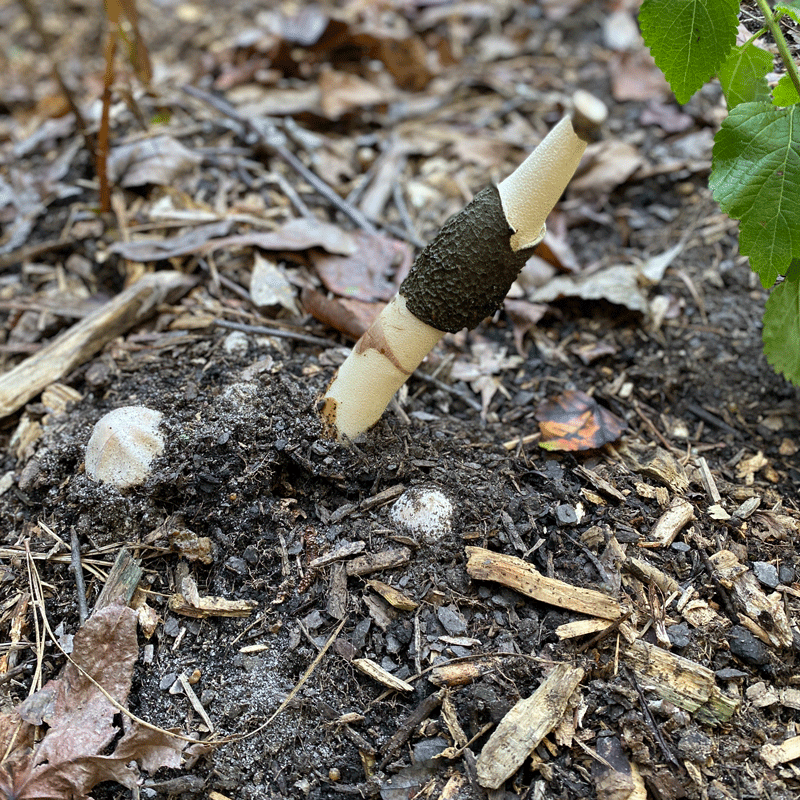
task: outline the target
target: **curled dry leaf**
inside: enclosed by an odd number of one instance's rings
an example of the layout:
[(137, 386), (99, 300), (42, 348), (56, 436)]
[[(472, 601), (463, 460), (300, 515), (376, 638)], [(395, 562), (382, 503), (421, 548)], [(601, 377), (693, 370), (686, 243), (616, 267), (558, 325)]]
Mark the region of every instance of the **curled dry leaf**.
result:
[(618, 439), (625, 427), (624, 421), (597, 403), (595, 399), (580, 391), (568, 391), (544, 401), (537, 408), (536, 414), (542, 437), (539, 444), (543, 449), (570, 451), (595, 449)]

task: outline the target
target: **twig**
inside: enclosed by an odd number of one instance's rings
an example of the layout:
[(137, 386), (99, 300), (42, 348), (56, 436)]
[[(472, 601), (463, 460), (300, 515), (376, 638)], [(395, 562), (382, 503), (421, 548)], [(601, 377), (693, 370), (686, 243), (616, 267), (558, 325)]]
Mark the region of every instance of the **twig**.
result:
[(88, 611), (86, 599), (86, 590), (83, 572), (81, 564), (80, 543), (76, 530), (72, 527), (71, 534), (71, 554), (70, 571), (74, 573), (77, 595), (77, 602), (79, 614), (79, 619), (82, 626), (88, 617)]
[(639, 697), (641, 708), (653, 733), (657, 743), (667, 761), (677, 768), (681, 770), (681, 764), (673, 754), (667, 745), (647, 704), (644, 694), (637, 681), (634, 671), (624, 666), (624, 669), (629, 681), (635, 688)]
[(310, 344), (313, 344), (325, 347), (335, 347), (339, 344), (332, 340), (325, 339), (295, 331), (267, 327), (229, 321), (217, 318), (213, 321), (215, 326), (252, 334), (266, 335), (295, 340)]
[(76, 244), (76, 240), (71, 239), (62, 239), (52, 240), (33, 245), (26, 245), (9, 253), (0, 255), (0, 270), (4, 270), (18, 263), (37, 259), (51, 251), (70, 248)]
[(414, 370), (413, 377), (419, 379), (459, 398), (471, 408), (479, 412), (482, 411), (482, 407), (477, 401), (470, 397), (464, 392), (448, 384), (441, 380), (419, 370)]
[(270, 140), (264, 130), (252, 120), (243, 116), (225, 100), (190, 85), (183, 85), (182, 91), (208, 104), (227, 117), (238, 123), (248, 132), (257, 138), (262, 147), (278, 156), (293, 169), (321, 195), (340, 210), (359, 227), (371, 234), (377, 234), (377, 229), (359, 210), (341, 198), (333, 188), (303, 164), (297, 156), (280, 143)]

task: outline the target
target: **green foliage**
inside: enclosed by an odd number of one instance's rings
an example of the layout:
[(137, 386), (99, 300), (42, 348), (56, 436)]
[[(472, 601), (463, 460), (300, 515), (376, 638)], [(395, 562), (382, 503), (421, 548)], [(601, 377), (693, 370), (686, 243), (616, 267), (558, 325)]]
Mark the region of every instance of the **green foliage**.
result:
[(790, 106), (800, 102), (800, 95), (789, 74), (785, 74), (781, 78), (773, 90), (773, 104), (782, 107)]
[(739, 47), (734, 48), (719, 70), (718, 77), (724, 93), (729, 111), (741, 103), (765, 100), (769, 100), (769, 90), (766, 77), (773, 69), (773, 55), (753, 43), (749, 42)]
[(800, 385), (800, 280), (786, 280), (773, 290), (766, 304), (762, 336), (766, 358), (775, 371), (781, 373), (794, 384)]
[(789, 15), (795, 23), (800, 24), (800, 0), (792, 0), (792, 2), (780, 2), (775, 4), (774, 11), (777, 13), (781, 13)]
[(644, 0), (639, 15), (639, 21), (643, 37), (657, 65), (661, 69), (680, 103), (686, 103), (701, 86), (713, 77), (724, 62), (735, 43), (738, 20), (738, 0)]
[[(765, 15), (766, 27), (742, 46), (735, 46), (739, 0), (644, 0), (639, 17), (640, 27), (657, 65), (664, 73), (680, 103), (685, 103), (716, 72), (730, 111), (715, 138), (709, 183), (715, 199), (729, 216), (740, 221), (740, 252), (748, 256), (765, 289), (773, 286), (780, 275), (787, 276), (770, 294), (765, 309), (763, 335), (765, 353), (770, 365), (800, 387), (800, 91), (800, 73), (792, 59), (778, 21), (782, 17), (800, 25), (800, 0), (779, 0), (771, 11), (766, 0), (757, 0), (757, 6)], [(773, 69), (773, 56), (754, 42), (767, 29), (775, 39), (786, 73), (770, 93), (766, 77)]]
[(792, 259), (800, 256), (800, 107), (778, 108), (766, 102), (742, 103), (732, 110), (715, 137), (710, 184), (714, 197), (729, 216), (740, 221), (740, 252), (749, 257), (753, 269), (758, 273), (765, 288), (772, 286), (778, 275), (786, 272)]

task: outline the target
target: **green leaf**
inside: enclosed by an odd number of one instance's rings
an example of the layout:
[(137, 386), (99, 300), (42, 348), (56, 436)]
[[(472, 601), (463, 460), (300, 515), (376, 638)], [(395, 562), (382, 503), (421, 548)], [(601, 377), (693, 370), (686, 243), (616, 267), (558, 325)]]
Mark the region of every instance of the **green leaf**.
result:
[(793, 19), (795, 23), (800, 24), (800, 0), (792, 0), (792, 2), (779, 2), (774, 5), (774, 13), (781, 12), (787, 14)]
[(639, 22), (643, 37), (657, 65), (665, 75), (679, 103), (686, 103), (701, 86), (715, 75), (735, 44), (738, 22), (739, 0), (644, 0), (639, 15)]
[(769, 99), (769, 92), (766, 76), (773, 68), (773, 55), (752, 43), (748, 42), (740, 47), (735, 47), (719, 70), (718, 76), (730, 110), (740, 103)]
[(712, 168), (709, 184), (715, 199), (730, 217), (740, 220), (740, 253), (749, 256), (752, 269), (758, 273), (765, 289), (772, 286), (778, 275), (786, 272), (793, 258), (800, 257), (800, 106), (778, 108), (765, 101), (738, 104), (723, 122), (716, 136), (712, 156)]
[(762, 336), (766, 358), (775, 371), (782, 374), (794, 384), (800, 386), (800, 280), (786, 280), (772, 291), (766, 303)]
[(785, 74), (781, 78), (773, 90), (773, 99), (772, 101), (774, 105), (784, 107), (796, 104), (800, 101), (800, 96), (789, 74)]

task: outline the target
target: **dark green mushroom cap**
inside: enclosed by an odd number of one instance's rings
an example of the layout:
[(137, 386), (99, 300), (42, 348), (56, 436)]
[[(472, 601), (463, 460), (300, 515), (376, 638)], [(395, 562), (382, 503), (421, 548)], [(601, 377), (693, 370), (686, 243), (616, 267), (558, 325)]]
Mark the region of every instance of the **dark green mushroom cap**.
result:
[(408, 310), (425, 323), (441, 331), (456, 332), (464, 328), (472, 329), (500, 307), (513, 282), (532, 253), (533, 246), (514, 252), (510, 242), (513, 232), (506, 219), (497, 187), (492, 186), (483, 190), (460, 212), (449, 219), (437, 235), (417, 257), (409, 274), (400, 287), (399, 293), (405, 298)]

